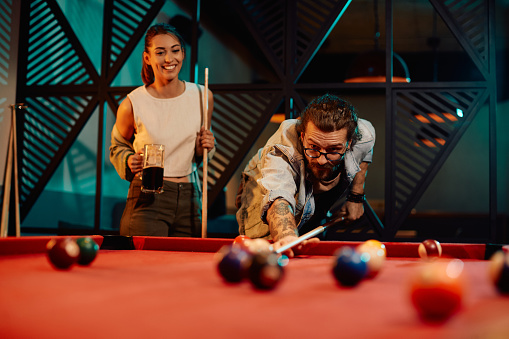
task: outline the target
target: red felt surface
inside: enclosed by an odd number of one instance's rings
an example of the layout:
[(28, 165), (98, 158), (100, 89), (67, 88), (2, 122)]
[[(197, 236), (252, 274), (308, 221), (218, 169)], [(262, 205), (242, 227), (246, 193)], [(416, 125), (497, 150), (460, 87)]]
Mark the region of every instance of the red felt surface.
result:
[[(488, 261), (465, 259), (466, 290), (462, 311), (443, 324), (424, 324), (417, 316), (408, 299), (408, 280), (413, 271), (424, 264), (419, 258), (389, 258), (380, 274), (352, 289), (338, 286), (331, 273), (331, 256), (312, 255), (291, 259), (282, 282), (274, 291), (264, 292), (254, 290), (247, 281), (236, 285), (225, 284), (216, 272), (213, 252), (202, 252), (150, 250), (101, 250), (95, 262), (89, 267), (74, 266), (70, 271), (58, 271), (52, 268), (43, 253), (7, 255), (0, 256), (0, 338), (191, 338), (359, 338), (366, 337), (389, 338), (495, 338), (509, 337), (509, 298), (498, 295), (488, 279)], [(189, 250), (199, 250), (199, 245), (215, 247), (221, 241), (198, 241), (191, 247), (188, 241), (178, 242)], [(144, 244), (153, 243), (161, 240), (150, 239)]]

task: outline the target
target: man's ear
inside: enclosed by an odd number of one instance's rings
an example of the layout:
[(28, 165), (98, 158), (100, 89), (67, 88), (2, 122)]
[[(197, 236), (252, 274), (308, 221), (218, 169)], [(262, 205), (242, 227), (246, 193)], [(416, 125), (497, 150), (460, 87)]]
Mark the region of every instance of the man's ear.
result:
[(351, 149), (352, 140), (349, 140), (347, 144), (346, 150), (347, 152), (350, 148)]

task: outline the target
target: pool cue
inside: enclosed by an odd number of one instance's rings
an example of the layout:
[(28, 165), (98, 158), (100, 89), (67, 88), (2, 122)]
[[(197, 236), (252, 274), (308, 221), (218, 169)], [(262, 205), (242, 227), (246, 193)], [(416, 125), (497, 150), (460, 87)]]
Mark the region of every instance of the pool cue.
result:
[(5, 176), (4, 193), (2, 212), (2, 220), (0, 228), (0, 237), (7, 237), (8, 233), (8, 219), (10, 203), (10, 198), (12, 174), (12, 163), (14, 160), (14, 180), (15, 188), (14, 186), (15, 202), (15, 233), (16, 237), (20, 237), (20, 222), (19, 199), (18, 176), (17, 153), (16, 119), (16, 108), (27, 108), (22, 104), (18, 104), (16, 105), (11, 105), (11, 111), (12, 115), (11, 120), (11, 128), (10, 132), (7, 165)]
[(15, 196), (15, 222), (16, 228), (15, 233), (16, 237), (20, 237), (20, 221), (19, 198), (19, 193), (18, 172), (17, 149), (16, 116), (16, 108), (22, 109), (27, 107), (23, 104), (18, 104), (16, 105), (11, 105), (12, 115), (13, 144), (14, 172), (14, 180), (15, 188), (14, 186)]
[[(207, 232), (208, 196), (207, 179), (208, 181), (208, 151), (205, 147), (203, 150), (203, 184), (202, 207), (202, 238), (207, 238)], [(204, 103), (203, 105), (204, 109), (203, 124), (206, 130), (208, 127), (208, 68), (205, 68), (204, 92), (203, 99)]]
[[(290, 243), (285, 245), (279, 249), (275, 250), (275, 253), (279, 254), (284, 252), (289, 249), (301, 243), (305, 240), (309, 239), (323, 232), (329, 227), (333, 225), (338, 221), (334, 220), (335, 221), (330, 221), (321, 226), (319, 226), (313, 230), (299, 237), (294, 241)], [(341, 217), (339, 221), (343, 221), (345, 217)]]
[(9, 208), (10, 198), (12, 171), (12, 147), (13, 139), (12, 128), (10, 132), (8, 151), (7, 160), (7, 164), (5, 172), (4, 183), (4, 191), (2, 211), (2, 217), (0, 233), (0, 237), (7, 237), (8, 232)]

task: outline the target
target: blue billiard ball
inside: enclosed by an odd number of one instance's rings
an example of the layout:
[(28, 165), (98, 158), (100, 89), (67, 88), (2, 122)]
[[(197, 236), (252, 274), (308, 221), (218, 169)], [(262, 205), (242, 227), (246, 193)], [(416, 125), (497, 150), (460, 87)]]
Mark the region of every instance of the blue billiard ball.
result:
[(367, 273), (367, 266), (366, 262), (362, 260), (361, 254), (351, 247), (343, 247), (335, 253), (333, 263), (333, 274), (337, 282), (342, 286), (353, 287), (360, 283)]
[(238, 246), (227, 245), (220, 249), (216, 254), (217, 268), (220, 275), (226, 282), (235, 283), (241, 282), (248, 274), (248, 270), (251, 264), (251, 254)]

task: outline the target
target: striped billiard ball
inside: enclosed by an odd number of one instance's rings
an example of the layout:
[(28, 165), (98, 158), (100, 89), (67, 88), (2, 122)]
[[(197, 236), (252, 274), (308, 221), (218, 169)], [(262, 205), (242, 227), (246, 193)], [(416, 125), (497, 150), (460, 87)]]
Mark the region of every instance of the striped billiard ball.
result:
[(441, 257), (442, 253), (442, 247), (440, 243), (436, 240), (431, 239), (427, 239), (420, 243), (418, 247), (418, 253), (421, 258), (426, 259), (431, 259)]

